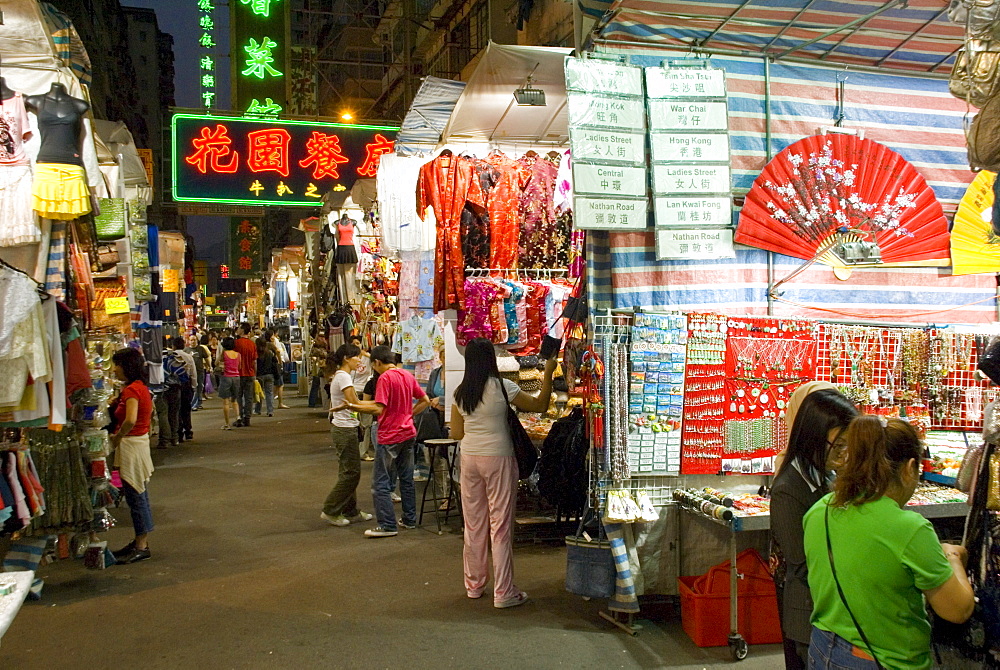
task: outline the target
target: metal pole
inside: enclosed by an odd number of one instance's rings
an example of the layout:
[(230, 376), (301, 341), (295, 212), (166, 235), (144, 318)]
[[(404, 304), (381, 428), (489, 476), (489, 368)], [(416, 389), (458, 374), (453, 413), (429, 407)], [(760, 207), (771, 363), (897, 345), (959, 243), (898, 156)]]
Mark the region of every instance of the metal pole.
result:
[[(770, 88), (771, 79), (770, 75), (771, 59), (764, 57), (764, 105), (765, 127), (765, 152), (767, 163), (772, 159), (771, 97)], [(767, 279), (768, 283), (767, 300), (767, 316), (773, 316), (774, 310), (774, 300), (773, 293), (775, 277), (774, 262), (774, 252), (767, 250)]]

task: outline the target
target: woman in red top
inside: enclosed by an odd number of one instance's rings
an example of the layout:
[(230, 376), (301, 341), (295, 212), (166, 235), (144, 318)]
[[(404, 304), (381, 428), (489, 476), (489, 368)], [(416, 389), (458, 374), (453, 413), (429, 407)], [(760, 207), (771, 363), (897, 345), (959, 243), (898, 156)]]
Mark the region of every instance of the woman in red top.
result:
[(125, 348), (117, 351), (112, 358), (116, 378), (127, 383), (120, 393), (114, 413), (118, 430), (109, 438), (115, 451), (114, 464), (120, 471), (124, 495), (130, 509), (135, 535), (134, 540), (113, 554), (119, 563), (132, 563), (148, 559), (151, 555), (147, 541), (148, 533), (154, 529), (146, 485), (153, 471), (149, 441), (149, 432), (153, 407), (152, 397), (145, 383), (146, 365), (142, 355), (137, 349)]

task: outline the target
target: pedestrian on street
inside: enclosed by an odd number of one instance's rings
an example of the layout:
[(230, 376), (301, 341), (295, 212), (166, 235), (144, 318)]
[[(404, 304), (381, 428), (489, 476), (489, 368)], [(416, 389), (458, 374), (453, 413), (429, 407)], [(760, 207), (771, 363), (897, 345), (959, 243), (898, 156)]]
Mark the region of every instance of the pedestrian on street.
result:
[[(365, 531), (366, 537), (376, 538), (397, 536), (397, 525), (408, 529), (416, 527), (416, 506), (413, 476), (413, 451), (416, 433), (412, 417), (429, 406), (429, 400), (412, 374), (396, 367), (396, 356), (388, 346), (377, 346), (371, 352), (373, 369), (380, 374), (373, 401), (346, 402), (345, 406), (351, 409), (372, 414), (378, 417), (378, 442), (374, 466), (372, 491), (378, 525)], [(393, 487), (389, 472), (394, 472), (399, 480), (403, 518), (397, 523), (391, 494)]]
[(515, 586), (513, 575), (513, 548), (512, 535), (518, 479), (518, 465), (513, 451), (507, 419), (509, 403), (526, 412), (544, 412), (548, 407), (557, 359), (553, 357), (546, 362), (540, 394), (536, 397), (523, 392), (516, 383), (500, 378), (493, 344), (485, 338), (475, 338), (467, 344), (465, 354), (465, 376), (454, 392), (454, 408), (451, 414), (450, 437), (461, 440), (460, 458), (461, 462), (460, 487), (465, 530), (463, 556), (466, 592), (469, 598), (477, 599), (483, 595), (488, 577), (488, 555), (492, 547), (494, 578), (494, 608), (506, 608), (520, 605), (528, 600), (528, 595)]
[(192, 399), (191, 410), (196, 412), (201, 408), (204, 395), (206, 366), (208, 361), (206, 352), (208, 347), (203, 350), (197, 335), (190, 335), (187, 339), (187, 346), (184, 351), (189, 354), (194, 362), (196, 374), (195, 385), (195, 392)]
[(119, 471), (122, 481), (124, 496), (129, 507), (135, 538), (127, 545), (113, 554), (117, 562), (127, 564), (149, 559), (151, 555), (148, 545), (148, 534), (154, 529), (147, 488), (147, 484), (154, 469), (150, 453), (149, 433), (153, 408), (153, 401), (146, 383), (146, 363), (141, 353), (137, 349), (126, 348), (118, 350), (112, 357), (114, 377), (126, 384), (119, 395), (114, 412), (115, 422), (119, 428), (109, 437), (114, 453), (114, 465)]
[(230, 416), (230, 410), (239, 418), (238, 398), (239, 394), (241, 357), (235, 350), (235, 340), (231, 337), (226, 337), (222, 340), (220, 351), (222, 355), (221, 362), (223, 371), (220, 377), (220, 383), (218, 393), (218, 397), (223, 400), (224, 423), (221, 429), (226, 430), (231, 429)]
[(321, 389), (323, 385), (325, 376), (326, 364), (328, 353), (328, 344), (325, 336), (319, 333), (314, 340), (313, 345), (310, 351), (310, 370), (312, 377), (308, 402), (310, 408), (320, 407), (322, 403)]
[(256, 376), (262, 387), (263, 397), (261, 401), (255, 403), (255, 414), (260, 415), (263, 409), (268, 417), (273, 416), (274, 406), (274, 382), (279, 373), (279, 365), (278, 360), (268, 340), (264, 335), (256, 341), (257, 355)]
[(173, 351), (168, 353), (172, 356), (171, 366), (175, 366), (178, 360), (183, 366), (183, 373), (179, 374), (173, 371), (173, 378), (180, 380), (180, 390), (177, 410), (178, 422), (178, 427), (174, 434), (178, 443), (193, 440), (193, 430), (191, 420), (193, 401), (197, 387), (197, 376), (196, 365), (192, 356), (184, 350), (185, 342), (183, 337), (177, 336), (172, 339)]
[(278, 337), (276, 331), (268, 330), (267, 336), (272, 347), (278, 358), (279, 367), (279, 371), (275, 379), (275, 385), (278, 404), (278, 408), (283, 409), (289, 409), (289, 406), (285, 404), (283, 392), (285, 367), (289, 360), (288, 352), (284, 344)]
[(240, 356), (240, 385), (237, 399), (239, 407), (239, 418), (233, 425), (237, 427), (249, 427), (255, 399), (257, 348), (254, 341), (250, 339), (252, 328), (249, 323), (243, 323), (238, 330), (239, 335), (235, 342), (235, 350)]
[(352, 344), (345, 344), (332, 354), (332, 364), (336, 369), (331, 382), (331, 406), (330, 410), (331, 436), (335, 458), (339, 463), (338, 480), (326, 499), (321, 514), (322, 519), (335, 526), (346, 526), (353, 522), (372, 520), (372, 515), (358, 509), (356, 491), (360, 478), (360, 455), (357, 430), (359, 423), (353, 411), (347, 408), (347, 403), (357, 403), (358, 399), (353, 384), (352, 374), (360, 362), (360, 349)]

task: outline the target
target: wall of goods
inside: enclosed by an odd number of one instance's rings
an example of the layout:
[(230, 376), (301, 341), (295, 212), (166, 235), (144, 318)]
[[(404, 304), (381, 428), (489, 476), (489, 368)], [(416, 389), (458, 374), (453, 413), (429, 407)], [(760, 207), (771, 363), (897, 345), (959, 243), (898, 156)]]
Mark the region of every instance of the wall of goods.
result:
[(832, 381), (866, 413), (907, 418), (936, 447), (956, 449), (955, 433), (981, 431), (984, 406), (1000, 394), (974, 372), (990, 336), (950, 326), (906, 327), (825, 322), (797, 319), (738, 317), (710, 313), (638, 314), (619, 318), (612, 336), (598, 324), (595, 339), (606, 370), (601, 402), (608, 407), (628, 407), (628, 411), (604, 420), (607, 471), (615, 481), (637, 476), (716, 474), (768, 474), (774, 471), (774, 458), (786, 443), (785, 407), (793, 391), (808, 380)]

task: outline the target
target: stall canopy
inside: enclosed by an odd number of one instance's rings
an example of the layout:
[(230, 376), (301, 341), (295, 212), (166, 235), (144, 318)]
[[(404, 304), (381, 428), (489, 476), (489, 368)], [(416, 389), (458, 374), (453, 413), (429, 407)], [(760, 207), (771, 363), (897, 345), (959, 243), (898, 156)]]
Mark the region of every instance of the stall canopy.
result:
[(433, 150), (437, 145), (459, 98), (466, 86), (465, 82), (456, 81), (427, 76), (423, 81), (403, 121), (396, 138), (395, 151), (401, 155), (411, 155)]
[[(491, 42), (476, 67), (452, 114), (444, 133), (444, 142), (512, 142), (564, 144), (568, 138), (568, 121), (566, 105), (564, 62), (573, 49), (560, 48), (501, 45)], [(545, 91), (546, 102), (544, 106), (517, 106), (513, 90), (526, 86), (530, 75), (533, 87)]]
[(947, 15), (948, 0), (715, 0), (708, 2), (665, 0), (578, 0), (582, 11), (591, 17), (605, 4), (605, 13), (598, 21), (592, 36), (596, 40), (623, 40), (684, 49), (719, 50), (765, 55), (777, 59), (798, 59), (921, 72), (946, 72), (963, 41), (963, 26), (950, 22)]

